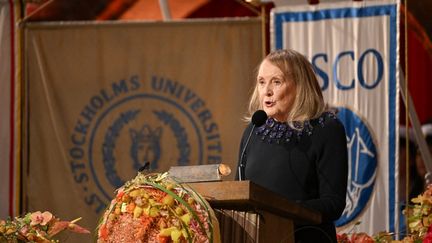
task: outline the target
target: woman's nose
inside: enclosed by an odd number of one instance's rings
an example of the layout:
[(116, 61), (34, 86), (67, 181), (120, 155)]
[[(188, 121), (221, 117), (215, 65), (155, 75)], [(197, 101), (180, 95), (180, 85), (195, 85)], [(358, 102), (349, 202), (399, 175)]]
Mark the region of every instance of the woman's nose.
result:
[(267, 85), (266, 88), (266, 96), (271, 96), (273, 94), (273, 90), (271, 86), (272, 85)]

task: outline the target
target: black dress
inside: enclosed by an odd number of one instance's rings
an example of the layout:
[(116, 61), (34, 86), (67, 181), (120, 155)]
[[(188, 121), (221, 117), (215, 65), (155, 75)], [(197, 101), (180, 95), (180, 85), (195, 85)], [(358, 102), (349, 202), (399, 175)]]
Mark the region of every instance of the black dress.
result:
[[(347, 186), (348, 167), (347, 146), (345, 131), (342, 124), (333, 113), (325, 112), (319, 118), (306, 122), (301, 129), (298, 123), (293, 125), (300, 129), (293, 129), (285, 123), (280, 123), (269, 117), (263, 126), (256, 128), (251, 137), (243, 158), (246, 164), (245, 171), (245, 180), (250, 180), (257, 184), (266, 188), (302, 205), (319, 211), (322, 216), (322, 223), (318, 225), (295, 225), (295, 242), (336, 242), (336, 233), (333, 221), (338, 219), (344, 210)], [(252, 127), (250, 123), (243, 133), (240, 149), (240, 156)]]

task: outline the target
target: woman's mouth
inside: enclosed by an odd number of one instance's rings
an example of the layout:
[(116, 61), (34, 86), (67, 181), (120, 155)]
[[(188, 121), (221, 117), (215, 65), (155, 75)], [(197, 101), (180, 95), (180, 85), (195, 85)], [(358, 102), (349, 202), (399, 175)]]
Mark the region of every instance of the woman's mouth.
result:
[(265, 102), (265, 107), (272, 107), (275, 103), (276, 102), (270, 101), (265, 101), (264, 104)]

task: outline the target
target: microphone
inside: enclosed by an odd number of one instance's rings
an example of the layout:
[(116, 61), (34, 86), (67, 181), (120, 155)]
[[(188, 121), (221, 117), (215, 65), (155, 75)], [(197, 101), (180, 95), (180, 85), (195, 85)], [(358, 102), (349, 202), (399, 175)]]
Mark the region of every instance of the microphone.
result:
[(148, 161), (146, 161), (145, 164), (138, 169), (138, 172), (142, 172), (149, 169), (150, 165), (150, 162)]
[(242, 151), (238, 170), (239, 170), (239, 179), (240, 181), (244, 180), (245, 172), (246, 161), (245, 152), (255, 127), (259, 127), (264, 124), (267, 119), (267, 115), (265, 111), (261, 110), (257, 110), (253, 115), (251, 121), (253, 126), (252, 127)]

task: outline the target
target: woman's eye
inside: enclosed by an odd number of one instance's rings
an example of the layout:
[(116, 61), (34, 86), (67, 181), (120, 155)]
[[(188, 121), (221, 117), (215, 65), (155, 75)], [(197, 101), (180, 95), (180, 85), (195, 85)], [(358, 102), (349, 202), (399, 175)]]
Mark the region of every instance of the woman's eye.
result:
[(274, 80), (274, 83), (278, 85), (282, 84), (282, 81), (280, 80)]
[(265, 83), (264, 80), (258, 80), (258, 84), (263, 85)]

